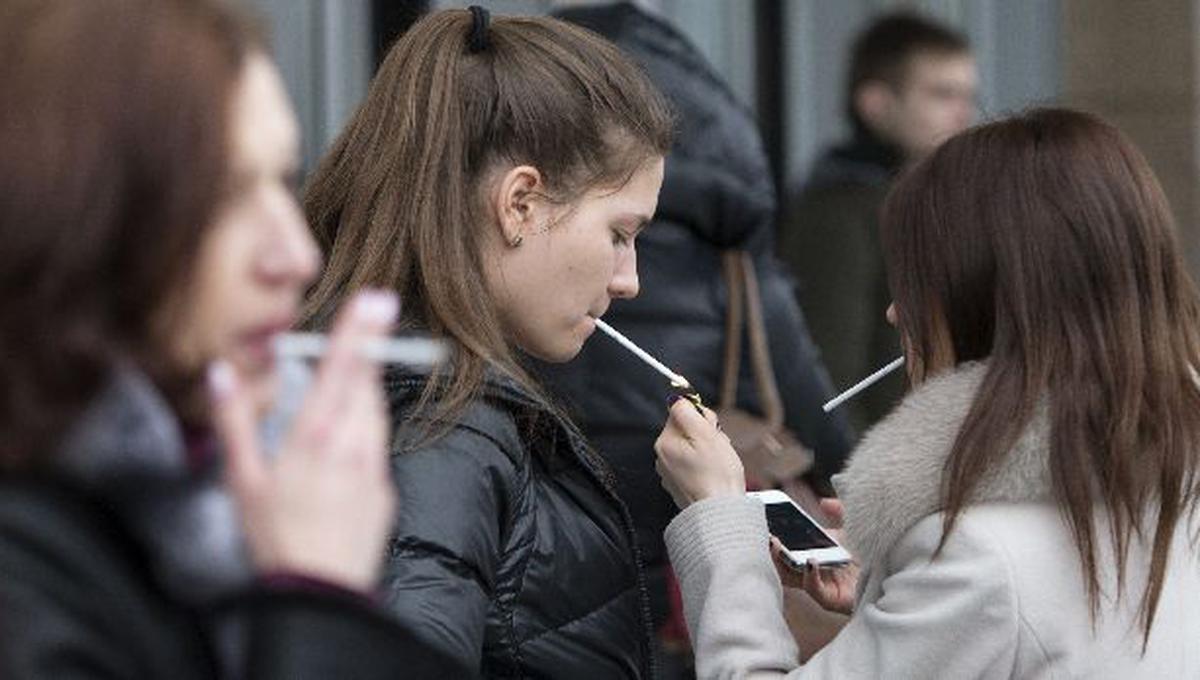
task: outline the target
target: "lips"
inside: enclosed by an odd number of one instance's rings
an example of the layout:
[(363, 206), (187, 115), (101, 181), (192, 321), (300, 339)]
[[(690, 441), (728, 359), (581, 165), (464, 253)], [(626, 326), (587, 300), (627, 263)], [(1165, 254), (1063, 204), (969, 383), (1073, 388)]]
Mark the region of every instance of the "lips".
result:
[(239, 335), (237, 346), (240, 352), (245, 354), (253, 363), (260, 364), (273, 360), (273, 346), (272, 342), (275, 336), (290, 329), (295, 321), (294, 317), (288, 316), (257, 326), (246, 332)]

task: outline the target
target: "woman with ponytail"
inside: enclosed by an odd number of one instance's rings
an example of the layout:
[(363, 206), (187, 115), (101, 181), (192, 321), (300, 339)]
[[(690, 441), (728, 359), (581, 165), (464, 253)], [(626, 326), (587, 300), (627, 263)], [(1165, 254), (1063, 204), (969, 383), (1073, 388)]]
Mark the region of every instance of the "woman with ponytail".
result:
[(454, 350), (448, 366), (432, 373), (395, 370), (385, 377), (394, 422), (393, 473), (401, 498), (385, 579), (387, 605), (428, 647), (461, 659), (487, 677), (637, 678), (652, 675), (648, 607), (631, 521), (613, 486), (612, 473), (525, 369), (526, 357), (565, 362), (577, 354), (612, 300), (637, 294), (635, 237), (654, 214), (671, 130), (668, 107), (644, 75), (612, 45), (588, 31), (548, 18), (491, 18), (480, 8), (433, 13), (412, 27), (390, 50), (361, 108), (316, 171), (306, 190), (305, 207), (329, 265), (307, 301), (308, 324), (321, 329), (350, 291), (365, 285), (395, 290), (404, 302), (400, 326), (445, 338)]

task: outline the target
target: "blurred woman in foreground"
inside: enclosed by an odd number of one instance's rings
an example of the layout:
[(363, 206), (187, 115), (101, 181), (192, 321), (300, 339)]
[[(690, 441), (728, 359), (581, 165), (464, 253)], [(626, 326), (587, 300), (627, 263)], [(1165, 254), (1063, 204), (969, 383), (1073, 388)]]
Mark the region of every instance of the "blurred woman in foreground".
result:
[(409, 635), (377, 611), (367, 596), (376, 580), (395, 498), (387, 476), (385, 413), (377, 368), (360, 357), (359, 345), (388, 331), (397, 308), (390, 294), (361, 294), (340, 317), (331, 346), (291, 427), (271, 461), (260, 453), (256, 422), (272, 400), (277, 377), (271, 339), (294, 322), (301, 294), (320, 262), (286, 182), (296, 168), (297, 126), (263, 45), (243, 19), (216, 2), (172, 0), (8, 0), (0, 9), (0, 249), (0, 672), (3, 678), (440, 677), (455, 673), (431, 654), (412, 655)]

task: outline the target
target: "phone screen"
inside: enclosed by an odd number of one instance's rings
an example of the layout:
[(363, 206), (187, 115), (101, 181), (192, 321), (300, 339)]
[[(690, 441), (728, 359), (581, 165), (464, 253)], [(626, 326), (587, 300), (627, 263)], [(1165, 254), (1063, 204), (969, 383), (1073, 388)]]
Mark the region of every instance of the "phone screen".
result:
[(770, 531), (790, 550), (803, 550), (835, 547), (836, 543), (829, 539), (815, 523), (788, 502), (765, 504), (766, 517)]

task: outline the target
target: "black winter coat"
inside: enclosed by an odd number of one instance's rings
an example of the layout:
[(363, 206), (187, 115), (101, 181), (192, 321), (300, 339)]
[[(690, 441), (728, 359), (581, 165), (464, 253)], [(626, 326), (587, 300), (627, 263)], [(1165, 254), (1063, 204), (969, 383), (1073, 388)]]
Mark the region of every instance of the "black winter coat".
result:
[[(90, 427), (73, 430), (73, 463), (58, 465), (61, 454), (37, 473), (0, 474), (0, 677), (5, 680), (159, 678), (178, 680), (236, 677), (257, 679), (394, 678), (442, 678), (462, 676), (466, 671), (456, 661), (415, 645), (411, 634), (361, 598), (329, 587), (266, 587), (250, 579), (227, 594), (208, 599), (203, 571), (211, 583), (221, 581), (235, 559), (211, 559), (228, 553), (210, 549), (227, 517), (187, 466), (176, 426), (144, 379), (128, 376), (105, 394)], [(175, 546), (182, 560), (169, 556)]]
[(448, 433), (423, 442), (420, 416), (407, 420), (428, 380), (426, 376), (394, 371), (385, 379), (395, 421), (400, 424), (394, 444), (394, 473), (400, 496), (397, 527), (384, 582), (388, 606), (428, 649), (462, 660), (488, 678), (566, 678), (572, 680), (651, 677), (649, 613), (631, 520), (614, 492), (602, 461), (590, 453), (579, 431), (510, 380), (489, 379), (480, 395)]
[[(721, 274), (720, 253), (727, 249), (748, 250), (755, 258), (775, 374), (786, 411), (786, 424), (816, 455), (817, 476), (826, 477), (840, 469), (850, 446), (850, 432), (843, 418), (826, 416), (820, 406), (833, 392), (793, 295), (792, 284), (772, 255), (776, 203), (771, 175), (755, 122), (692, 45), (669, 25), (627, 3), (560, 12), (560, 17), (605, 35), (637, 60), (672, 103), (679, 118), (677, 139), (667, 161), (655, 219), (637, 240), (640, 293), (634, 300), (615, 300), (604, 319), (688, 378), (713, 407), (717, 399), (722, 361), (727, 293)], [(647, 565), (666, 565), (662, 532), (677, 510), (655, 474), (653, 444), (666, 419), (667, 382), (606, 337), (592, 337), (576, 360), (560, 366), (544, 366), (543, 373), (588, 437), (616, 470), (622, 495), (634, 515)], [(737, 403), (751, 412), (759, 412), (748, 358), (744, 356)], [(660, 599), (654, 608), (660, 614), (666, 605)]]

